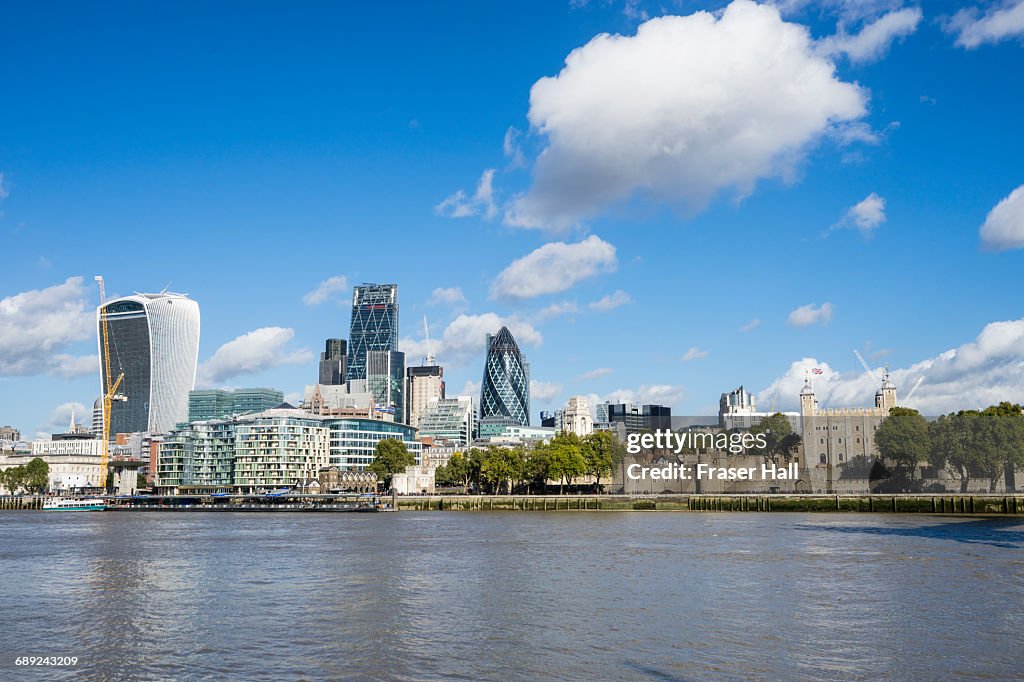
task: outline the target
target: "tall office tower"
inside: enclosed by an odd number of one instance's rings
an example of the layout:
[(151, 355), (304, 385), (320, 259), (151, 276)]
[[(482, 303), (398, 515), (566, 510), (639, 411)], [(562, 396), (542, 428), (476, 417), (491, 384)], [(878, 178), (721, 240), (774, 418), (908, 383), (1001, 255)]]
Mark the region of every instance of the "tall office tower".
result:
[(443, 368), (438, 365), (426, 365), (407, 368), (406, 393), (406, 413), (408, 425), (419, 428), (419, 420), (430, 402), (445, 398), (445, 384), (443, 378)]
[(366, 356), (366, 383), (367, 391), (372, 394), (375, 402), (379, 405), (386, 406), (394, 410), (394, 422), (404, 423), (404, 396), (405, 354), (397, 351), (369, 350)]
[(481, 418), (504, 416), (521, 425), (529, 426), (530, 394), (529, 365), (507, 327), (502, 327), (496, 336), (487, 335), (486, 340), (487, 353), (481, 388)]
[[(98, 341), (101, 361), (101, 392), (104, 396), (109, 388), (106, 381), (108, 373), (113, 383), (122, 372), (124, 377), (116, 392), (126, 399), (113, 401), (110, 418), (110, 434), (139, 432), (168, 433), (176, 424), (187, 420), (189, 391), (194, 388), (198, 356), (200, 328), (200, 315), (198, 303), (181, 294), (160, 293), (130, 295), (107, 302), (103, 309), (97, 308)], [(101, 317), (104, 312), (107, 320), (109, 333), (109, 374), (106, 370)]]
[(365, 379), (367, 375), (367, 352), (373, 350), (387, 351), (398, 350), (398, 304), (396, 284), (364, 284), (354, 287), (350, 331), (345, 376), (346, 380)]
[(329, 338), (325, 344), (325, 351), (320, 354), (319, 371), (319, 385), (340, 385), (345, 383), (346, 353), (346, 340)]
[(640, 406), (633, 403), (609, 404), (607, 404), (609, 425), (622, 424), (625, 434), (671, 429), (671, 407), (654, 404), (648, 404)]

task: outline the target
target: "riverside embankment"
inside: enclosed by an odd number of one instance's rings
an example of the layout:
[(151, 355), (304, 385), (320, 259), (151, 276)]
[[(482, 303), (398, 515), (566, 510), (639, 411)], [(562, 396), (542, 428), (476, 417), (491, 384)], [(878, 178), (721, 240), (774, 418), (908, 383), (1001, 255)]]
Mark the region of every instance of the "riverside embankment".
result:
[(396, 498), (398, 510), (477, 511), (598, 511), (785, 512), (915, 513), (969, 515), (1024, 515), (1024, 494), (1008, 495), (794, 495), (772, 494), (768, 495), (658, 495), (641, 497), (620, 495), (542, 496), (511, 495), (505, 496), (468, 495), (404, 496)]

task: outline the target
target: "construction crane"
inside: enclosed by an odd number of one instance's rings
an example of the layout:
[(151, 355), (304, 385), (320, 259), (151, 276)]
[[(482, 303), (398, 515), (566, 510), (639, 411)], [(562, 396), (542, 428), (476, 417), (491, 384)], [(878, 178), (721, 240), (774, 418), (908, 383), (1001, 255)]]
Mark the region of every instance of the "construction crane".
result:
[(100, 314), (102, 342), (102, 359), (105, 376), (105, 392), (103, 396), (103, 420), (100, 467), (101, 485), (106, 491), (112, 403), (114, 400), (121, 401), (127, 401), (127, 396), (116, 392), (124, 378), (124, 372), (120, 372), (116, 380), (112, 382), (112, 376), (110, 360), (108, 321), (107, 317), (104, 281), (102, 276), (94, 276), (99, 285), (100, 299)]
[(427, 349), (426, 352), (426, 356), (424, 359), (424, 364), (428, 366), (432, 366), (436, 364), (436, 361), (429, 335), (427, 318), (424, 314), (423, 320), (425, 339)]
[[(867, 363), (861, 354), (857, 349), (853, 351), (860, 363), (873, 381), (884, 381), (888, 373), (886, 370), (879, 378)], [(910, 399), (914, 393), (924, 380), (925, 376), (920, 376), (911, 389), (903, 399), (897, 402), (898, 406), (903, 407)]]

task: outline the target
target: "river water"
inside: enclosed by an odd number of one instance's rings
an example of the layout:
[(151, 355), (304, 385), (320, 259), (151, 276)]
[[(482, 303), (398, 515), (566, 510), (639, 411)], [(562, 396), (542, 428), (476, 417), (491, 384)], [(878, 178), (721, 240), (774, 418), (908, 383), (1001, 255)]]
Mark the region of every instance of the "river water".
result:
[[(816, 514), (434, 512), (383, 514), (102, 513), (0, 512), (0, 679), (490, 679), (874, 679), (1019, 678), (1024, 672), (1024, 522), (911, 516)], [(74, 668), (14, 667), (15, 656), (77, 656)]]

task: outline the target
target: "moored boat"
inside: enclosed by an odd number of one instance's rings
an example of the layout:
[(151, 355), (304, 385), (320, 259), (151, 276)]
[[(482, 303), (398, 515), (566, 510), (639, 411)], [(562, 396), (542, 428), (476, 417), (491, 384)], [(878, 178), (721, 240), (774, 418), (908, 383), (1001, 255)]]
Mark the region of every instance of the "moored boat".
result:
[(54, 511), (102, 511), (106, 509), (106, 502), (98, 498), (54, 498), (43, 501), (43, 510)]

